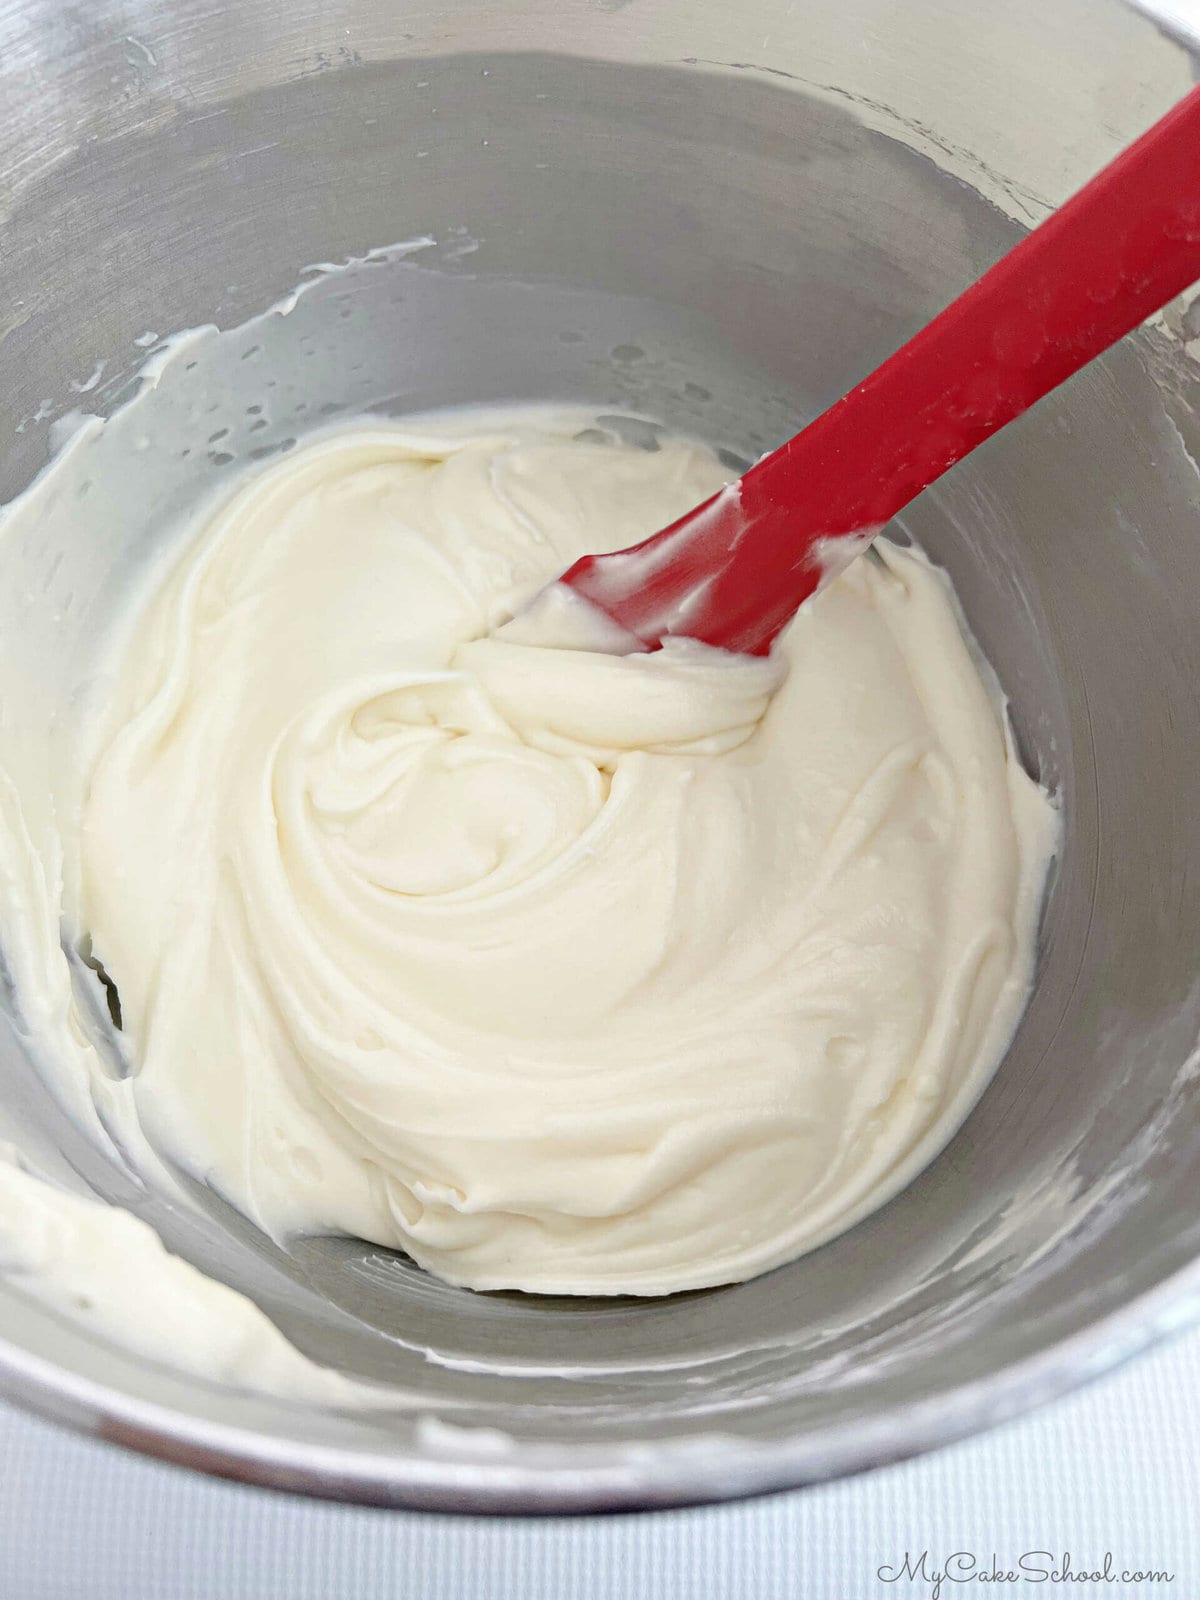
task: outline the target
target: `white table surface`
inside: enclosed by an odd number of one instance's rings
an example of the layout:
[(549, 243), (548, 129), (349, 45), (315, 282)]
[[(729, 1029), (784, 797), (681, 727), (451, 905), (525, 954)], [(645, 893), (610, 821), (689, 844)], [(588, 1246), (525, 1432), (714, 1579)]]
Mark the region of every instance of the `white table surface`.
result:
[[(974, 1441), (843, 1483), (755, 1502), (676, 1513), (561, 1520), (466, 1519), (326, 1505), (221, 1483), (146, 1461), (0, 1407), (0, 1600), (455, 1600), (913, 1600), (933, 1594), (933, 1582), (878, 1576), (927, 1549), (931, 1573), (957, 1552), (1005, 1570), (1041, 1550), (1069, 1556), (1072, 1570), (1099, 1569), (1111, 1551), (1114, 1581), (984, 1583), (978, 1577), (943, 1583), (943, 1600), (1077, 1600), (1084, 1598), (1200, 1600), (1200, 1336), (1186, 1334), (1082, 1392)], [(1120, 1572), (1137, 1568), (1166, 1570), (1171, 1582), (1122, 1582)]]

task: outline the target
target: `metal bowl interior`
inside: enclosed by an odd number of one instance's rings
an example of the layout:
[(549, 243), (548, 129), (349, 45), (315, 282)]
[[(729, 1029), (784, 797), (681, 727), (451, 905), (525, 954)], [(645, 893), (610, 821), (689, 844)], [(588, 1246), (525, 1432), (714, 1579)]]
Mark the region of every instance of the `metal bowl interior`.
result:
[[(332, 415), (503, 399), (578, 399), (613, 417), (649, 416), (750, 459), (851, 385), (1191, 81), (1188, 53), (1121, 6), (914, 6), (757, 3), (749, 16), (675, 0), (599, 0), (495, 14), (469, 3), (397, 31), (387, 5), (210, 7), (106, 0), (87, 14), (29, 0), (5, 13), (0, 158), (6, 246), (0, 261), (0, 496), (20, 490), (44, 462), (54, 421), (79, 406), (110, 415), (135, 391), (141, 337), (214, 321), (229, 333), (115, 423), (96, 458), (98, 493), (121, 467), (121, 426), (202, 399), (222, 447), (147, 471), (133, 520), (95, 520), (90, 557), (62, 574), (54, 519), (36, 547), (6, 553), (6, 577), (55, 603), (54, 582), (68, 585), (60, 666), (30, 678), (37, 629), (0, 641), (3, 682), (25, 673), (16, 721), (50, 715), (104, 614), (195, 471), (218, 473)], [(453, 1290), (389, 1254), (349, 1241), (311, 1240), (282, 1252), (206, 1194), (195, 1216), (134, 1191), (115, 1165), (85, 1144), (33, 1074), (15, 1026), (0, 1031), (6, 1131), (97, 1193), (133, 1206), (183, 1255), (254, 1297), (302, 1349), (349, 1372), (396, 1384), (396, 1409), (364, 1417), (225, 1392), (102, 1344), (0, 1282), (0, 1390), (26, 1404), (137, 1448), (255, 1482), (384, 1504), (525, 1511), (660, 1505), (780, 1488), (866, 1467), (971, 1431), (1087, 1377), (1193, 1313), (1200, 1288), (1198, 1037), (1200, 1030), (1200, 625), (1197, 621), (1200, 393), (1188, 348), (1197, 321), (1178, 307), (985, 448), (913, 508), (904, 528), (952, 573), (976, 636), (1002, 679), (1027, 760), (1061, 796), (1066, 837), (1045, 914), (1039, 986), (1002, 1068), (944, 1155), (882, 1211), (807, 1258), (747, 1284), (663, 1300), (561, 1301)], [(294, 372), (308, 348), (339, 351), (320, 395), (289, 379), (253, 438), (246, 402), (260, 371)], [(314, 283), (287, 316), (253, 321), (316, 262), (361, 260)], [(373, 249), (425, 234), (433, 243), (404, 257)]]

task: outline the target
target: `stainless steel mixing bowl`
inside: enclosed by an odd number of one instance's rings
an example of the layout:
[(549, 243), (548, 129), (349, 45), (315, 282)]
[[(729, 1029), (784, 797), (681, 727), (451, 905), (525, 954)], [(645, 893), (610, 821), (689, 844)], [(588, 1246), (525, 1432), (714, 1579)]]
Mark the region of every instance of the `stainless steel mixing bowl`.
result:
[[(366, 262), (298, 303), (287, 337), (320, 342), (339, 316), (356, 355), (329, 405), (404, 408), (499, 397), (577, 397), (614, 413), (644, 412), (749, 457), (842, 391), (1191, 84), (1188, 50), (1117, 0), (758, 0), (475, 0), (402, 7), (379, 0), (93, 0), (9, 0), (0, 7), (0, 495), (23, 486), (44, 462), (54, 419), (76, 406), (111, 413), (129, 391), (142, 337), (212, 320), (232, 328), (296, 283), (304, 267), (428, 233), (424, 254)], [(1200, 1289), (1200, 982), (1200, 387), (1190, 357), (1200, 309), (1173, 311), (993, 443), (914, 508), (907, 526), (953, 573), (979, 639), (1004, 680), (1027, 757), (1062, 796), (1066, 842), (1046, 911), (1039, 988), (999, 1075), (942, 1159), (880, 1213), (803, 1261), (743, 1285), (659, 1301), (561, 1302), (451, 1290), (378, 1249), (319, 1239), (282, 1252), (206, 1195), (194, 1217), (143, 1193), (79, 1136), (31, 1073), (17, 1029), (0, 1032), (0, 1078), (7, 1121), (57, 1171), (147, 1215), (172, 1247), (255, 1297), (306, 1352), (416, 1396), (369, 1417), (232, 1394), (122, 1353), (0, 1283), (0, 1389), (26, 1406), (151, 1453), (256, 1482), (383, 1504), (520, 1511), (663, 1505), (797, 1485), (895, 1458), (975, 1430), (1084, 1380), (1193, 1314)], [(131, 529), (109, 523), (68, 579), (79, 630), (128, 569)], [(49, 624), (53, 527), (40, 547), (4, 551), (4, 583), (30, 583), (29, 634)], [(22, 717), (49, 715), (67, 680), (54, 664), (0, 706), (0, 742)], [(269, 440), (304, 426), (319, 396), (282, 397)], [(246, 447), (244, 406), (209, 466)], [(6, 691), (24, 641), (0, 640)]]

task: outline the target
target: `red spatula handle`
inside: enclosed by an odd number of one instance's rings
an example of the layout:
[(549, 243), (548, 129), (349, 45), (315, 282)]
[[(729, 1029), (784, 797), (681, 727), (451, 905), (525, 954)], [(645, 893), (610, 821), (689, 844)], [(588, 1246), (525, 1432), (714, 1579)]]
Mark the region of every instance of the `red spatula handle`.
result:
[(947, 469), (1200, 277), (1200, 87), (1029, 235), (862, 383), (787, 444), (758, 463), (739, 483), (631, 551), (580, 560), (563, 579), (648, 645), (673, 632), (733, 650), (762, 654), (822, 577), (821, 539), (877, 530)]

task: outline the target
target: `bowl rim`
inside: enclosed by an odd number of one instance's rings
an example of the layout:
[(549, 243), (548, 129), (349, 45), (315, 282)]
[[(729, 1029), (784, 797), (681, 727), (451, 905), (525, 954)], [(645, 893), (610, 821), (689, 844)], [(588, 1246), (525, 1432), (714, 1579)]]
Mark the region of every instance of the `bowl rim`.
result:
[(774, 1441), (754, 1442), (713, 1434), (678, 1437), (624, 1452), (609, 1446), (536, 1446), (537, 1459), (521, 1461), (522, 1446), (491, 1460), (417, 1451), (389, 1457), (364, 1449), (299, 1441), (213, 1421), (79, 1375), (0, 1337), (0, 1396), (27, 1412), (144, 1456), (223, 1479), (321, 1500), (400, 1510), (477, 1515), (574, 1515), (678, 1509), (792, 1491), (900, 1462), (1006, 1422), (1109, 1373), (1170, 1335), (1200, 1323), (1200, 1258), (1194, 1258), (1096, 1320), (982, 1376), (847, 1422), (827, 1424)]

